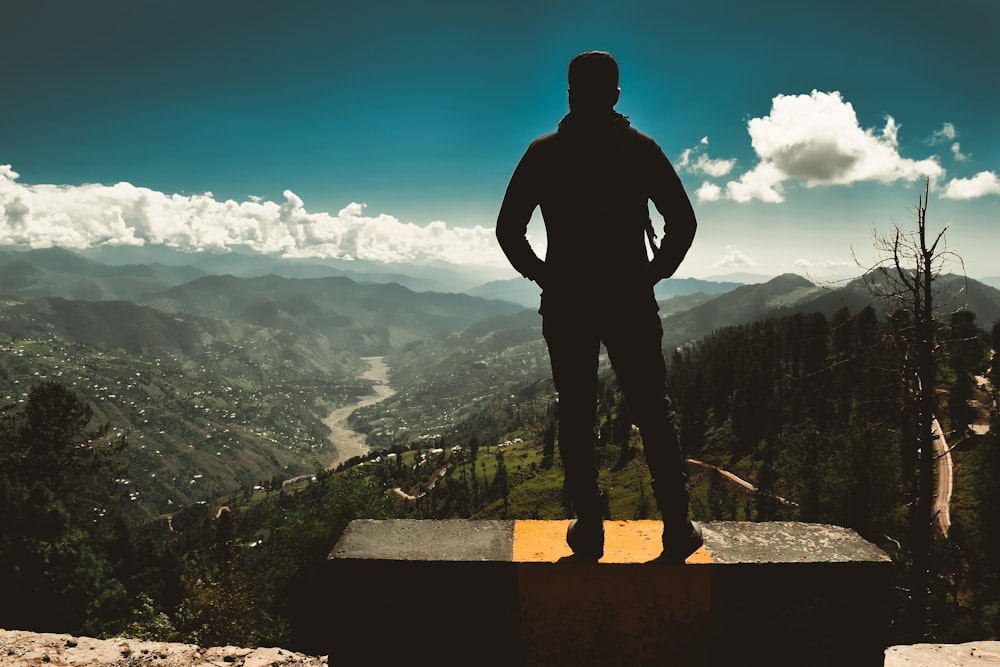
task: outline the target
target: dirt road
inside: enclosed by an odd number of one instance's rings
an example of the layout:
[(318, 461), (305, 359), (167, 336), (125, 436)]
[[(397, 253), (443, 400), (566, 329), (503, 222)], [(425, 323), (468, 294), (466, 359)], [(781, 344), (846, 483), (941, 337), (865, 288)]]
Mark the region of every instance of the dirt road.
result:
[(947, 537), (950, 529), (950, 504), (953, 488), (953, 465), (951, 453), (937, 418), (932, 421), (933, 448), (936, 461), (936, 490), (932, 512), (935, 522), (942, 536)]

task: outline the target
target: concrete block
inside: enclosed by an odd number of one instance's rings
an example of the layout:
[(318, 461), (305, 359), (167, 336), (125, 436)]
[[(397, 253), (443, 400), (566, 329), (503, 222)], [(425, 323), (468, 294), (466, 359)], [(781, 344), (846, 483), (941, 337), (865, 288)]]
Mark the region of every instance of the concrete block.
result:
[(851, 530), (817, 524), (720, 522), (704, 524), (705, 546), (681, 565), (658, 562), (660, 521), (605, 521), (606, 555), (598, 562), (576, 560), (564, 542), (567, 521), (361, 520), (351, 523), (331, 553), (321, 594), (338, 610), (336, 623), (328, 619), (325, 633), (317, 620), (315, 650), (335, 656), (348, 642), (370, 664), (427, 662), (442, 665), (725, 665), (741, 663), (779, 665), (882, 665), (890, 611), (891, 560)]

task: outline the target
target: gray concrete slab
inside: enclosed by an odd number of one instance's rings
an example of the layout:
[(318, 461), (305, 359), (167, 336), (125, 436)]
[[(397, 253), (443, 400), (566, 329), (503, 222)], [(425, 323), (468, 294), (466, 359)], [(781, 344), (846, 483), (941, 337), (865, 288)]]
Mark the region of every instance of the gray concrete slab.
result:
[(711, 522), (703, 524), (705, 545), (714, 562), (719, 564), (736, 563), (744, 564), (781, 563), (890, 562), (890, 556), (849, 529), (832, 525), (791, 522)]
[(331, 559), (344, 559), (427, 562), (432, 561), (446, 561), (457, 562), (480, 561), (512, 562), (514, 521), (433, 520), (357, 520), (351, 522), (329, 557)]

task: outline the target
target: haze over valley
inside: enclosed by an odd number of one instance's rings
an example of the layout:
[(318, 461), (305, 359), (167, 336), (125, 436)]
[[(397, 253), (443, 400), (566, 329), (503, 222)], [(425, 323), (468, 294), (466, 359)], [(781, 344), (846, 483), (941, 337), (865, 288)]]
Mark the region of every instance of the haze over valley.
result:
[[(375, 395), (365, 357), (381, 356), (390, 367), (389, 382), (395, 395), (352, 412), (348, 425), (368, 436), (368, 445), (380, 449), (459, 433), (487, 405), (494, 406), (524, 391), (550, 391), (548, 361), (536, 309), (527, 305), (534, 286), (525, 280), (483, 283), (463, 292), (418, 289), (448, 282), (449, 271), (424, 269), (343, 276), (336, 266), (283, 260), (264, 262), (237, 255), (188, 256), (192, 264), (171, 263), (111, 264), (54, 248), (0, 251), (0, 396), (15, 405), (24, 401), (32, 385), (48, 380), (60, 381), (94, 407), (96, 417), (129, 440), (126, 511), (136, 518), (156, 516), (245, 487), (274, 485), (345, 458), (330, 445), (329, 418), (334, 411)], [(873, 300), (859, 281), (831, 288), (790, 274), (754, 284), (686, 279), (664, 282), (660, 304), (667, 350), (687, 344), (720, 328), (783, 314), (818, 311), (829, 315), (845, 305), (856, 312)], [(954, 278), (943, 281), (947, 302), (965, 301), (984, 323), (1000, 320), (1000, 292), (986, 284)], [(232, 274), (213, 274), (211, 267), (226, 267)]]

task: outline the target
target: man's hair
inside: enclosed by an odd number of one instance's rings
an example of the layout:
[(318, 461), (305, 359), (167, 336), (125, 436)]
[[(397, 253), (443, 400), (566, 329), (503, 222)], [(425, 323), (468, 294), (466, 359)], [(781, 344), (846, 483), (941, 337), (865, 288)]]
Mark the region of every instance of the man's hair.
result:
[(568, 70), (568, 81), (570, 89), (586, 94), (591, 93), (605, 94), (618, 89), (619, 77), (619, 70), (617, 62), (610, 53), (602, 51), (589, 51), (578, 54), (570, 63)]

